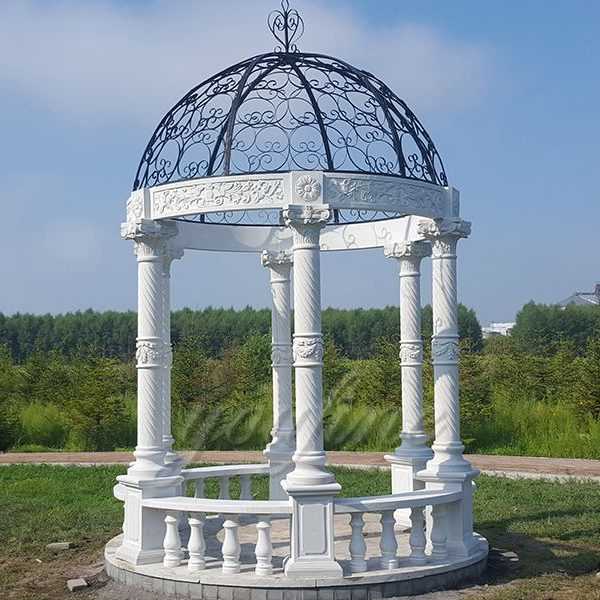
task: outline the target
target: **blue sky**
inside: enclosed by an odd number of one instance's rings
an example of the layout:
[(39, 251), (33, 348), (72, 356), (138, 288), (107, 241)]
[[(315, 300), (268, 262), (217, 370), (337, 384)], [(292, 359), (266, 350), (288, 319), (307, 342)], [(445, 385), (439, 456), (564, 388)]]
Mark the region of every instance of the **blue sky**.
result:
[[(482, 321), (511, 319), (525, 301), (555, 302), (600, 280), (598, 232), (600, 210), (598, 182), (600, 81), (600, 3), (593, 1), (426, 1), (413, 3), (396, 0), (296, 0), (307, 24), (300, 48), (339, 56), (383, 78), (419, 115), (436, 142), (452, 184), (461, 190), (463, 217), (473, 221), (473, 235), (459, 246), (460, 300), (476, 309)], [(278, 1), (180, 0), (109, 2), (42, 0), (0, 3), (0, 161), (3, 219), (0, 312), (11, 313), (135, 308), (136, 270), (131, 245), (118, 239), (119, 226), (141, 151), (159, 119), (188, 89), (217, 70), (274, 45), (264, 21)], [(253, 256), (190, 253), (173, 268), (175, 307), (268, 305), (267, 275)], [(323, 256), (323, 304), (333, 306), (380, 306), (397, 303), (398, 283), (393, 263), (376, 251)], [(425, 268), (424, 297), (429, 298), (429, 269)]]

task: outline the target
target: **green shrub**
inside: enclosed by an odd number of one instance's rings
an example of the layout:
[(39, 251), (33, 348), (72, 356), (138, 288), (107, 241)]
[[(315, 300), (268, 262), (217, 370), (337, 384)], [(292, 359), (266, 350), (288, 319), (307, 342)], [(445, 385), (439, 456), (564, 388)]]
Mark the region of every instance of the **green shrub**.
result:
[(63, 411), (57, 406), (53, 404), (43, 404), (35, 402), (23, 407), (20, 414), (20, 445), (27, 444), (32, 444), (44, 446), (55, 449), (59, 449), (64, 447), (69, 431), (69, 423)]

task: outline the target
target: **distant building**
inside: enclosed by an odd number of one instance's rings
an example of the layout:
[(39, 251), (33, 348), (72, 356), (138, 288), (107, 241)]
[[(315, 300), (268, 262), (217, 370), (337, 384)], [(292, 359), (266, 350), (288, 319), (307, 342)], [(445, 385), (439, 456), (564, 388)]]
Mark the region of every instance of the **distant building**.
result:
[(600, 283), (596, 283), (595, 286), (594, 291), (590, 292), (575, 292), (570, 296), (557, 304), (560, 306), (565, 307), (569, 305), (600, 305)]
[(482, 333), (484, 338), (487, 338), (497, 336), (505, 336), (509, 335), (515, 324), (514, 322), (497, 322), (493, 323), (490, 323), (489, 326), (482, 327)]

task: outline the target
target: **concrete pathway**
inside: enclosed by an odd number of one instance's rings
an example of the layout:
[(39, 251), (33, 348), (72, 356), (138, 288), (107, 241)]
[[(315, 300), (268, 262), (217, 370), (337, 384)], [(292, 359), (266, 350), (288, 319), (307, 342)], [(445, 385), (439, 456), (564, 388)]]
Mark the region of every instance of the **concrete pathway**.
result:
[[(472, 464), (484, 473), (514, 477), (541, 478), (575, 478), (600, 480), (600, 460), (570, 459), (481, 455), (466, 455)], [(127, 452), (49, 452), (47, 453), (0, 453), (0, 464), (25, 464), (96, 465), (127, 464), (134, 459), (132, 454)], [(188, 451), (183, 453), (188, 462), (222, 464), (264, 462), (264, 457), (260, 451), (208, 451), (196, 452)], [(380, 467), (388, 467), (382, 452), (353, 452), (333, 451), (327, 453), (329, 465), (344, 466), (359, 468)]]

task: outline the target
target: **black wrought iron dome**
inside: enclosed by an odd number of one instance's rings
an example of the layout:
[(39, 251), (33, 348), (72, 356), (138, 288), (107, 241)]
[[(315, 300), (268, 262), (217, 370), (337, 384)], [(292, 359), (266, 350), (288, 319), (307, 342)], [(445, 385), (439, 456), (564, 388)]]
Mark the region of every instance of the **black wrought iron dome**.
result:
[(319, 54), (300, 52), (295, 44), (305, 28), (301, 17), (283, 1), (282, 9), (269, 15), (269, 26), (279, 43), (275, 51), (250, 58), (230, 67), (211, 77), (187, 93), (163, 118), (146, 147), (135, 178), (134, 189), (202, 177), (304, 170), (317, 170), (388, 175), (424, 181), (443, 186), (448, 185), (442, 162), (431, 138), (411, 109), (378, 78), (339, 59)]

